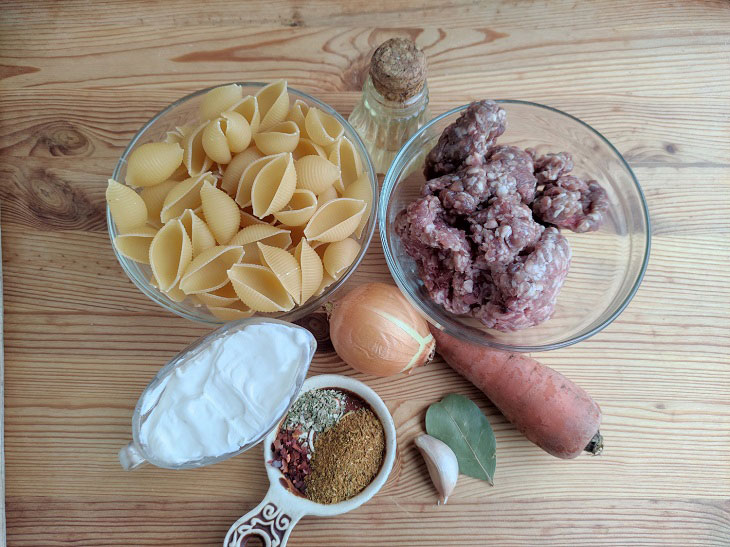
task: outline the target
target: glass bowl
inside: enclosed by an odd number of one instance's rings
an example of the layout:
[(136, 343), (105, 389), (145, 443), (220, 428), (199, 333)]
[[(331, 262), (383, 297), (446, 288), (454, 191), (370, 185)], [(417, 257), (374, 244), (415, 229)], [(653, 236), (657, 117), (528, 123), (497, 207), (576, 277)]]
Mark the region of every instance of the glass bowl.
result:
[(575, 165), (573, 172), (576, 176), (596, 179), (606, 190), (611, 203), (604, 224), (598, 232), (578, 234), (567, 230), (562, 231), (569, 241), (573, 256), (566, 281), (558, 297), (555, 312), (550, 319), (534, 327), (512, 332), (501, 332), (487, 328), (473, 318), (451, 314), (430, 300), (419, 278), (415, 262), (406, 254), (394, 229), (394, 217), (417, 196), (425, 180), (422, 172), (425, 156), (436, 143), (444, 128), (453, 122), (468, 105), (453, 109), (434, 119), (418, 131), (402, 148), (385, 176), (380, 199), (379, 228), (387, 264), (397, 284), (409, 300), (430, 322), (450, 335), (469, 342), (511, 351), (543, 351), (567, 346), (586, 339), (606, 327), (624, 310), (639, 287), (648, 262), (650, 245), (650, 229), (647, 205), (638, 181), (626, 161), (609, 141), (585, 122), (551, 107), (523, 101), (498, 100), (507, 113), (507, 129), (498, 143), (535, 148), (539, 153), (567, 151), (572, 154)]
[[(349, 269), (327, 288), (320, 296), (311, 298), (309, 301), (286, 312), (254, 314), (258, 316), (274, 317), (289, 321), (295, 321), (317, 309), (347, 280), (360, 263), (368, 248), (376, 225), (378, 200), (378, 181), (369, 156), (361, 139), (348, 122), (330, 106), (304, 92), (288, 87), (291, 104), (298, 98), (335, 117), (344, 128), (344, 135), (352, 141), (360, 156), (371, 185), (373, 201), (370, 217), (358, 241), (362, 247)], [(213, 86), (190, 94), (176, 101), (157, 114), (140, 129), (123, 152), (114, 170), (112, 178), (123, 184), (126, 175), (127, 159), (135, 148), (145, 143), (163, 140), (167, 131), (197, 120), (199, 106), (205, 93), (218, 86)], [(113, 250), (123, 270), (135, 285), (152, 300), (164, 308), (178, 315), (191, 320), (211, 324), (221, 324), (227, 322), (217, 318), (207, 311), (205, 307), (195, 305), (189, 297), (181, 302), (175, 302), (150, 283), (152, 271), (149, 265), (138, 263), (120, 254), (112, 242), (118, 233), (107, 205), (107, 224)], [(268, 83), (252, 82), (235, 82), (242, 87), (244, 96), (253, 95)]]

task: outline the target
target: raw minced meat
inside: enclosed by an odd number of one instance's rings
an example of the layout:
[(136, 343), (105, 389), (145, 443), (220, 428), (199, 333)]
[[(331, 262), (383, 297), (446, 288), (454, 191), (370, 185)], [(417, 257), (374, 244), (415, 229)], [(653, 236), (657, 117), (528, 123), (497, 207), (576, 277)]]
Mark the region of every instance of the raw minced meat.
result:
[(551, 181), (555, 181), (562, 176), (570, 172), (574, 166), (571, 154), (566, 152), (554, 153), (550, 153), (537, 157), (533, 149), (528, 149), (525, 151), (534, 158), (534, 169), (535, 175), (539, 184), (544, 184)]
[(538, 195), (532, 205), (533, 211), (537, 218), (543, 222), (574, 231), (579, 233), (598, 230), (602, 224), (604, 215), (608, 209), (608, 198), (604, 189), (594, 180), (584, 181), (572, 175), (567, 175), (559, 178), (554, 182), (547, 183), (544, 188)]

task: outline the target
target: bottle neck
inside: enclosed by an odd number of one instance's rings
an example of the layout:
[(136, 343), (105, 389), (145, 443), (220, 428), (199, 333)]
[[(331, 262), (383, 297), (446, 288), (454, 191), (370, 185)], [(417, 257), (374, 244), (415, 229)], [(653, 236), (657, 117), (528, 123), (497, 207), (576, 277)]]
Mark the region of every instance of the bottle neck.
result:
[(421, 114), (428, 104), (428, 92), (427, 83), (424, 82), (422, 89), (415, 95), (404, 102), (392, 101), (386, 99), (375, 87), (369, 74), (363, 88), (363, 100), (367, 108), (376, 116), (386, 116), (392, 118), (408, 118)]

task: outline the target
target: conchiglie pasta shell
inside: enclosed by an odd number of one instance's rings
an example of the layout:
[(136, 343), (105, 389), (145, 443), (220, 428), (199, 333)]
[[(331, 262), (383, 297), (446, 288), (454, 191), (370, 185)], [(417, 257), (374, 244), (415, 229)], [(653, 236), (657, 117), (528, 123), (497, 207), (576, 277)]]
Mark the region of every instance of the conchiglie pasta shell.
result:
[(329, 155), (329, 160), (338, 166), (340, 174), (339, 178), (335, 183), (335, 187), (341, 195), (347, 186), (355, 181), (362, 175), (364, 171), (361, 157), (351, 141), (343, 136), (333, 145)]
[(279, 281), (286, 290), (293, 298), (298, 305), (301, 297), (301, 270), (298, 262), (292, 254), (282, 249), (257, 242), (259, 253), (261, 263), (269, 268), (275, 275)]
[(296, 188), (297, 178), (293, 159), (291, 154), (284, 154), (267, 163), (258, 173), (254, 181), (251, 192), (251, 202), (254, 216), (262, 218), (282, 210), (291, 199)]
[(311, 155), (303, 157), (295, 162), (295, 167), (297, 174), (297, 184), (298, 188), (309, 190), (315, 194), (319, 194), (323, 192), (332, 185), (339, 176), (339, 171), (338, 167), (326, 159), (319, 156)]
[(170, 175), (169, 180), (180, 182), (188, 178), (189, 174), (187, 168), (184, 163), (180, 163), (182, 164)]
[(240, 213), (241, 218), (240, 221), (240, 227), (243, 228), (254, 225), (259, 224), (268, 225), (268, 223), (261, 220), (256, 217), (247, 211), (241, 210)]
[(315, 107), (311, 107), (306, 115), (305, 124), (309, 139), (321, 146), (326, 147), (330, 145), (343, 135), (344, 129), (338, 120), (333, 116), (323, 112)]
[(300, 133), (300, 138), (297, 144), (297, 146), (292, 153), (295, 160), (297, 160), (305, 156), (313, 155), (314, 156), (319, 156), (327, 160), (327, 155), (324, 149), (307, 138), (302, 138)]
[(228, 281), (227, 271), (243, 257), (244, 252), (241, 246), (217, 246), (205, 250), (190, 263), (181, 278), (179, 284), (180, 289), (187, 294), (195, 294), (213, 291), (226, 285)]
[(187, 169), (190, 176), (195, 176), (209, 170), (214, 162), (207, 156), (203, 146), (203, 133), (209, 122), (205, 122), (193, 130), (183, 141), (183, 162)]
[(373, 198), (372, 187), (369, 180), (368, 175), (364, 173), (356, 180), (345, 188), (343, 195), (344, 198), (358, 199), (364, 201), (366, 205), (365, 211), (354, 233), (357, 238), (361, 237), (363, 230), (367, 223), (371, 214)]
[(330, 186), (323, 192), (318, 195), (318, 207), (320, 207), (326, 203), (334, 199), (336, 199), (341, 196), (339, 196), (334, 186)]
[(351, 237), (340, 241), (331, 243), (326, 247), (323, 257), (323, 265), (328, 274), (334, 279), (339, 279), (344, 272), (350, 267), (357, 257), (361, 249), (361, 245)]
[(192, 253), (193, 259), (205, 250), (216, 246), (216, 241), (210, 229), (204, 221), (192, 210), (186, 209), (180, 217), (179, 217), (187, 233), (191, 240), (192, 248)]
[(219, 116), (220, 113), (228, 109), (242, 99), (243, 93), (242, 88), (236, 84), (229, 84), (231, 85), (220, 86), (213, 89), (206, 93), (201, 102), (199, 114), (202, 120), (209, 120)]
[(327, 273), (323, 275), (322, 281), (320, 285), (315, 293), (315, 296), (321, 296), (325, 291), (332, 283), (336, 281), (334, 278)]
[(210, 307), (228, 307), (240, 301), (231, 284), (227, 283), (222, 287), (210, 292), (196, 294), (196, 299), (203, 305)]
[(308, 223), (305, 229), (305, 235), (308, 239), (323, 242), (330, 242), (339, 241), (351, 235), (357, 227), (364, 213), (366, 206), (365, 202), (361, 200), (343, 198), (339, 198), (330, 201), (321, 206), (315, 213)]
[(143, 226), (125, 234), (119, 235), (114, 238), (114, 244), (118, 252), (125, 257), (140, 263), (149, 264), (149, 248), (152, 241), (157, 232), (153, 227)]
[(221, 189), (234, 197), (237, 189), (240, 178), (243, 173), (248, 166), (255, 161), (263, 157), (259, 150), (254, 145), (235, 155), (226, 167), (221, 180)]
[(270, 127), (265, 131), (258, 132), (253, 138), (257, 148), (263, 153), (270, 155), (286, 152), (293, 152), (296, 148), (300, 137), (298, 125), (291, 121), (284, 121)]
[(208, 226), (215, 237), (217, 242), (222, 245), (228, 244), (229, 240), (235, 235), (238, 230), (240, 223), (240, 214), (238, 206), (234, 200), (224, 192), (206, 181), (201, 189), (200, 194), (203, 210)]
[(167, 292), (174, 288), (185, 270), (192, 259), (192, 244), (180, 220), (174, 219), (164, 225), (157, 233), (151, 243), (149, 251), (149, 260), (157, 285), (163, 292)]
[(143, 188), (140, 194), (146, 206), (148, 215), (147, 222), (155, 226), (162, 227), (160, 215), (166, 196), (179, 182), (173, 180), (169, 180), (157, 185)]
[(207, 306), (210, 313), (220, 320), (225, 321), (231, 321), (251, 317), (255, 312), (242, 303), (239, 302), (227, 307)]
[(242, 115), (249, 124), (252, 136), (258, 132), (260, 124), (260, 114), (257, 100), (255, 96), (249, 96), (251, 95), (245, 97), (230, 107), (228, 111), (234, 111)]
[(273, 272), (268, 267), (252, 264), (236, 264), (228, 271), (228, 275), (237, 294), (243, 303), (254, 311), (266, 312), (289, 311), (294, 305), (294, 301)]
[(179, 217), (186, 209), (190, 209), (194, 210), (201, 206), (200, 190), (205, 182), (214, 183), (215, 179), (211, 173), (206, 172), (202, 174), (189, 178), (179, 183), (168, 192), (165, 198), (160, 214), (160, 218), (163, 223), (167, 223), (171, 219)]
[(183, 140), (184, 134), (181, 128), (177, 127), (175, 129), (166, 132), (166, 134), (164, 142), (169, 143), (179, 143)]
[(299, 128), (301, 137), (307, 138), (306, 127), (306, 115), (311, 107), (308, 104), (300, 99), (296, 99), (291, 106), (286, 119), (295, 122)]
[(128, 186), (119, 183), (112, 179), (108, 179), (108, 185), (106, 191), (106, 198), (112, 217), (119, 232), (123, 234), (145, 225), (148, 215), (146, 206), (143, 198)]
[(279, 80), (266, 86), (257, 92), (256, 97), (260, 115), (260, 123), (258, 131), (266, 131), (273, 126), (282, 121), (286, 118), (289, 108), (289, 98), (287, 88), (287, 82), (284, 80)]
[(256, 243), (260, 241), (262, 243), (283, 249), (287, 249), (291, 244), (291, 236), (289, 231), (280, 227), (276, 227), (266, 224), (258, 224), (243, 228), (233, 237), (229, 243), (231, 245), (239, 245), (243, 246), (245, 252), (242, 263), (254, 263), (258, 262), (258, 253)]
[(180, 302), (184, 301), (187, 296), (184, 292), (179, 289), (180, 288), (176, 286), (165, 292), (166, 296), (175, 302)]
[(308, 243), (306, 239), (301, 239), (294, 252), (294, 257), (299, 263), (301, 271), (302, 280), (301, 284), (302, 290), (300, 302), (302, 304), (306, 302), (316, 292), (320, 285), (324, 274), (323, 266), (320, 258)]
[(235, 201), (243, 208), (251, 205), (251, 197), (253, 185), (260, 171), (269, 163), (283, 154), (274, 156), (264, 156), (254, 161), (248, 165), (239, 178), (235, 197)]
[(275, 219), (287, 226), (300, 226), (306, 224), (314, 213), (317, 207), (317, 198), (312, 191), (303, 189), (296, 189), (291, 199), (284, 209), (274, 214)]
[(227, 164), (231, 161), (232, 156), (228, 141), (222, 125), (226, 123), (221, 116), (210, 121), (203, 130), (202, 139), (202, 145), (205, 152), (210, 159), (219, 164)]
[(167, 180), (181, 164), (183, 159), (183, 150), (178, 143), (157, 142), (144, 144), (134, 149), (127, 160), (127, 168), (125, 180), (128, 185), (138, 187), (154, 186)]

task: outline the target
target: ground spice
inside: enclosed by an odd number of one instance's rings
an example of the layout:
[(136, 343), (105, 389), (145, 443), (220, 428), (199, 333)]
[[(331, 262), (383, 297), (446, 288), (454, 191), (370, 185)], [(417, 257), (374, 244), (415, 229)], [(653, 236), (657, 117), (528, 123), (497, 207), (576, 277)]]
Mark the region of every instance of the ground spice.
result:
[(337, 503), (351, 498), (359, 493), (374, 479), (380, 468), (384, 456), (385, 444), (385, 436), (382, 424), (372, 411), (366, 408), (361, 408), (347, 413), (333, 426), (319, 435), (315, 442), (315, 449), (310, 462), (310, 472), (305, 478), (305, 491), (307, 498), (315, 502), (327, 504)]

